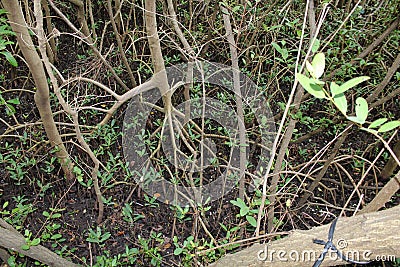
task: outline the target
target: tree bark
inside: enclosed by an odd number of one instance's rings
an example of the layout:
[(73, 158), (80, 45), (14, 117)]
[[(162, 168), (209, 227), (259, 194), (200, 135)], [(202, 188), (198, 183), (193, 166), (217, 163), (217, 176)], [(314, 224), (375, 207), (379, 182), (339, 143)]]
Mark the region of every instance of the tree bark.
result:
[[(344, 218), (340, 218), (337, 222), (336, 229), (334, 233), (333, 244), (339, 248), (339, 244), (348, 244), (344, 249), (338, 249), (350, 258), (358, 259), (354, 256), (359, 255), (358, 261), (372, 260), (380, 256), (389, 256), (400, 257), (400, 205), (386, 210)], [(237, 267), (252, 266), (311, 266), (319, 256), (323, 250), (323, 246), (313, 243), (313, 239), (327, 240), (328, 232), (331, 224), (318, 227), (308, 230), (294, 230), (289, 236), (276, 241), (273, 241), (268, 244), (255, 244), (248, 248), (234, 254), (229, 254), (210, 266), (232, 266)], [(332, 253), (332, 258), (329, 252), (321, 266), (333, 266), (346, 263), (334, 257), (336, 254)]]
[(28, 27), (25, 21), (19, 1), (12, 1), (2, 0), (2, 4), (7, 11), (7, 15), (12, 29), (16, 34), (18, 44), (30, 70), (36, 86), (36, 91), (34, 97), (35, 102), (42, 120), (44, 128), (51, 145), (58, 148), (56, 154), (57, 158), (59, 159), (66, 178), (71, 181), (74, 177), (72, 170), (73, 170), (73, 164), (63, 143), (53, 118), (53, 115), (50, 104), (49, 89), (46, 76), (42, 62), (38, 54), (28, 31)]

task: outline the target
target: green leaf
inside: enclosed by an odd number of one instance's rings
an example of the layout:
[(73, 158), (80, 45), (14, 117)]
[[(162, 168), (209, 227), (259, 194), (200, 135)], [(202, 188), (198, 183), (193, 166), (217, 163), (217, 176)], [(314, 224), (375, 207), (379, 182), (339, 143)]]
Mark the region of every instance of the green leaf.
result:
[(366, 119), (368, 115), (368, 105), (367, 101), (363, 98), (362, 97), (358, 97), (356, 100), (356, 105), (355, 109), (356, 113), (356, 117), (358, 118), (361, 123), (361, 124), (365, 123)]
[(337, 91), (334, 93), (337, 94), (343, 93), (349, 89), (354, 87), (359, 84), (371, 78), (367, 76), (360, 76), (362, 77), (357, 77), (350, 80), (341, 85)]
[(249, 207), (245, 206), (246, 207), (242, 207), (240, 210), (240, 216), (242, 217), (248, 214), (249, 210), (250, 210)]
[(8, 115), (11, 115), (15, 113), (16, 111), (14, 106), (10, 104), (6, 103), (6, 105), (8, 109), (6, 111)]
[(385, 118), (381, 118), (379, 119), (378, 119), (374, 121), (370, 124), (368, 128), (370, 129), (375, 128), (381, 125), (387, 121), (389, 119)]
[(282, 58), (285, 60), (288, 58), (289, 54), (287, 49), (282, 49), (281, 54)]
[(179, 247), (177, 247), (174, 251), (174, 255), (180, 255), (183, 251), (183, 249)]
[(39, 245), (40, 241), (40, 238), (35, 238), (31, 241), (30, 246), (35, 246)]
[(314, 68), (311, 63), (307, 60), (306, 63), (306, 68), (309, 73), (314, 77), (315, 75), (314, 76), (315, 71)]
[(298, 73), (296, 78), (297, 78), (299, 82), (303, 87), (306, 91), (315, 97), (320, 99), (325, 98), (326, 98), (325, 94), (321, 87), (319, 85), (315, 84), (315, 81), (314, 81), (302, 74)]
[(325, 57), (323, 53), (317, 53), (314, 57), (312, 63), (311, 63), (313, 67), (314, 71), (314, 75), (313, 76), (318, 79), (319, 78), (323, 75), (325, 67)]
[(101, 242), (103, 242), (110, 238), (111, 237), (111, 233), (106, 232), (108, 233), (103, 234), (101, 238)]
[(324, 85), (325, 83), (325, 82), (318, 79), (312, 78), (310, 78), (311, 82), (317, 85)]
[(332, 97), (336, 96), (334, 95), (338, 95), (341, 93), (337, 93), (339, 90), (340, 86), (335, 83), (336, 82), (331, 82), (330, 87), (330, 89)]
[(251, 225), (254, 227), (258, 226), (257, 225), (257, 222), (255, 218), (251, 216), (247, 215), (246, 218), (246, 219), (250, 224)]
[(236, 7), (232, 8), (232, 12), (235, 13), (240, 10), (241, 6), (234, 6)]
[(347, 100), (344, 94), (343, 93), (341, 94), (335, 95), (333, 99), (334, 103), (341, 113), (346, 116), (348, 106), (347, 101)]
[(363, 124), (363, 123), (358, 117), (352, 116), (348, 116), (347, 119), (358, 124)]
[(20, 102), (18, 98), (14, 98), (14, 99), (7, 100), (8, 103), (18, 105), (20, 104)]
[(281, 48), (277, 43), (273, 42), (271, 44), (281, 55), (282, 53), (282, 49)]
[(396, 120), (398, 121), (391, 121), (384, 124), (378, 129), (378, 132), (387, 132), (392, 130), (398, 127), (399, 125), (400, 127), (400, 121)]
[(52, 215), (52, 218), (60, 218), (62, 215), (60, 213), (56, 213)]
[(319, 49), (320, 45), (320, 41), (319, 39), (315, 39), (315, 40), (312, 47), (312, 53), (314, 53)]
[(25, 244), (20, 247), (24, 250), (29, 250), (30, 248), (30, 246), (26, 244)]
[(12, 54), (10, 52), (6, 51), (4, 51), (0, 52), (0, 53), (4, 55), (6, 59), (12, 66), (17, 67), (18, 65), (17, 61), (16, 60)]
[(60, 234), (55, 234), (53, 235), (52, 235), (50, 239), (55, 240), (59, 239), (63, 236)]
[(230, 202), (234, 205), (240, 208), (247, 207), (246, 203), (240, 198), (235, 199), (237, 200), (231, 200)]

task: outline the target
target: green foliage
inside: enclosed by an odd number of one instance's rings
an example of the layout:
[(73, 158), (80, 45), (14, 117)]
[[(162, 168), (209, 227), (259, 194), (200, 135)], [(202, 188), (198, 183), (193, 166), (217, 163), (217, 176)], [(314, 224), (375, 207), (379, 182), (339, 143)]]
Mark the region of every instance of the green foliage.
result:
[(29, 250), (31, 246), (35, 246), (39, 245), (41, 241), (40, 238), (33, 238), (32, 240), (32, 232), (31, 232), (27, 229), (25, 229), (25, 234), (24, 232), (25, 238), (25, 244), (20, 247), (24, 250)]
[(195, 254), (197, 253), (203, 257), (205, 261), (209, 262), (215, 260), (215, 251), (211, 251), (208, 253), (198, 253), (201, 252), (206, 249), (212, 248), (214, 247), (213, 242), (208, 242), (203, 239), (197, 240), (192, 236), (187, 237), (183, 242), (179, 242), (179, 238), (177, 236), (173, 236), (173, 242), (175, 247), (174, 251), (174, 255), (180, 256), (181, 263), (184, 266), (192, 266), (191, 264), (196, 256), (198, 258), (200, 257)]
[(183, 208), (178, 205), (179, 206), (170, 206), (170, 208), (174, 211), (174, 215), (178, 220), (178, 221), (182, 223), (182, 222), (191, 220), (192, 219), (188, 216), (189, 208), (188, 206), (187, 206)]
[[(151, 237), (147, 239), (140, 237), (142, 236), (138, 236), (139, 242), (141, 249), (140, 248), (140, 253), (145, 259), (150, 260), (150, 264), (153, 266), (161, 266), (162, 257), (160, 254), (160, 248), (162, 244), (164, 241), (160, 233), (151, 232), (150, 236)], [(159, 244), (156, 246), (152, 245), (153, 241)]]
[(18, 230), (20, 230), (27, 216), (36, 210), (36, 208), (34, 208), (32, 203), (25, 203), (29, 201), (28, 200), (24, 195), (20, 196), (16, 196), (12, 198), (13, 202), (15, 203), (15, 207), (11, 209), (11, 211), (6, 208), (8, 208), (10, 203), (7, 201), (3, 203), (2, 209), (0, 213), (5, 221), (13, 226)]
[[(126, 244), (125, 248), (125, 252), (124, 253), (120, 253), (114, 256), (112, 256), (108, 250), (104, 250), (102, 254), (96, 257), (96, 261), (94, 265), (92, 266), (97, 267), (106, 267), (127, 266), (137, 266), (137, 260), (139, 255), (140, 257), (140, 253), (139, 249), (135, 248), (129, 248)], [(86, 259), (83, 259), (84, 262), (86, 262)]]
[(11, 29), (7, 22), (7, 19), (5, 15), (7, 13), (4, 9), (0, 9), (0, 54), (4, 56), (5, 58), (12, 66), (16, 67), (19, 65), (14, 57), (6, 48), (7, 45), (12, 45), (15, 43), (14, 42), (4, 39), (5, 36), (15, 36), (15, 34)]
[[(333, 82), (330, 83), (330, 94), (323, 88), (324, 82), (319, 80), (323, 72), (325, 64), (325, 58), (321, 52), (315, 55), (312, 63), (307, 62), (306, 67), (312, 78), (310, 78), (302, 74), (297, 74), (296, 78), (306, 91), (317, 98), (330, 100), (346, 118), (360, 126), (362, 130), (364, 130), (376, 134), (390, 131), (400, 126), (400, 121), (397, 120), (388, 122), (386, 118), (380, 118), (371, 123), (368, 128), (362, 127), (366, 122), (369, 113), (368, 104), (364, 98), (360, 97), (356, 98), (355, 112), (355, 116), (347, 116), (347, 101), (344, 93), (350, 89), (369, 79), (369, 77), (365, 76), (357, 77), (345, 82), (340, 86)], [(373, 130), (379, 126), (381, 127), (377, 130)]]
[(20, 105), (20, 102), (18, 97), (12, 99), (6, 100), (5, 100), (0, 91), (0, 106), (5, 106), (6, 110), (6, 114), (9, 116), (11, 116), (15, 114), (16, 110), (15, 106)]
[(86, 241), (99, 244), (100, 246), (104, 246), (106, 244), (102, 244), (111, 237), (111, 233), (107, 232), (102, 233), (102, 231), (100, 227), (98, 225), (95, 232), (91, 227), (89, 230), (88, 236), (86, 239)]
[[(261, 204), (261, 200), (259, 199), (255, 199), (248, 205), (240, 198), (235, 199), (237, 200), (231, 200), (230, 202), (235, 206), (239, 207), (239, 212), (238, 217), (244, 217), (247, 221), (252, 227), (256, 227), (257, 223), (257, 222), (254, 216), (258, 214), (258, 208)], [(266, 204), (268, 205), (269, 204), (268, 200), (266, 200)]]
[(123, 220), (127, 222), (132, 224), (133, 223), (141, 219), (145, 218), (145, 216), (141, 214), (133, 214), (133, 211), (131, 205), (127, 203), (126, 202), (124, 206), (122, 209)]

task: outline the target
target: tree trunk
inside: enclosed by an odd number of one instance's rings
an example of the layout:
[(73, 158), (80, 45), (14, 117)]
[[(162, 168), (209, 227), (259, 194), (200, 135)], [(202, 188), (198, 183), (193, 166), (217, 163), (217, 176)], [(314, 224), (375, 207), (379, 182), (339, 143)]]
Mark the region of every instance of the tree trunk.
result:
[(72, 170), (73, 168), (73, 164), (68, 154), (60, 136), (53, 118), (53, 115), (50, 104), (49, 91), (46, 74), (41, 60), (38, 54), (28, 31), (28, 27), (26, 23), (20, 6), (18, 1), (14, 1), (2, 0), (2, 4), (7, 11), (7, 15), (12, 29), (16, 34), (18, 44), (30, 70), (36, 86), (36, 91), (34, 97), (35, 102), (42, 120), (44, 128), (51, 145), (57, 148), (56, 156), (60, 161), (63, 170), (67, 180), (71, 181), (74, 177)]

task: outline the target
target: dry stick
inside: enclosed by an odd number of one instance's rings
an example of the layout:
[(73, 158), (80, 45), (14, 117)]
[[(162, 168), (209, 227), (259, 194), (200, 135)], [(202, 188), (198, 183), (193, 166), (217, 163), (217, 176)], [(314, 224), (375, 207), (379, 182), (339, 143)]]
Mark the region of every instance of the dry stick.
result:
[[(57, 50), (56, 43), (54, 38), (50, 38), (49, 41), (49, 43), (47, 45), (47, 49), (49, 57), (49, 61), (53, 64), (57, 59)], [(51, 15), (47, 0), (42, 0), (42, 6), (45, 12), (46, 18), (46, 25), (48, 33), (49, 34), (51, 34), (52, 33), (54, 29), (52, 25)]]
[[(280, 175), (279, 174), (284, 158), (295, 128), (296, 120), (292, 118), (290, 118), (288, 126), (278, 154), (273, 175), (269, 192), (270, 192), (269, 200), (270, 202), (270, 206), (268, 210), (268, 225), (267, 225), (269, 234), (271, 232), (274, 226), (274, 217), (275, 205), (277, 200), (276, 196), (279, 179)], [(309, 8), (307, 13), (310, 20), (310, 28), (311, 36), (310, 40), (314, 39), (318, 33), (321, 27), (325, 17), (327, 13), (325, 9), (322, 11), (320, 20), (317, 28), (315, 24), (315, 19), (314, 0), (309, 0)], [(295, 114), (299, 108), (304, 91), (302, 87), (299, 84), (297, 87), (297, 92), (293, 103), (294, 107), (292, 114)], [(312, 47), (312, 45), (309, 46)]]
[[(265, 20), (264, 21), (264, 17), (268, 16), (273, 8), (274, 8), (279, 1), (277, 0), (276, 0), (272, 3), (270, 3), (267, 9), (268, 10), (263, 11), (263, 13), (262, 17), (257, 19), (257, 23), (255, 29), (260, 29)], [(260, 33), (260, 31), (256, 30), (254, 30), (253, 33), (250, 38), (243, 38), (246, 40), (250, 40), (244, 44), (248, 48), (252, 46), (255, 39)], [(245, 58), (250, 58), (250, 50), (248, 49), (246, 49), (246, 54)], [(250, 33), (249, 31), (249, 33), (248, 36)]]
[(239, 198), (244, 199), (245, 185), (245, 179), (246, 157), (246, 130), (244, 124), (244, 119), (242, 97), (240, 87), (240, 78), (238, 60), (238, 56), (235, 42), (231, 24), (229, 14), (226, 8), (221, 5), (221, 11), (223, 15), (224, 26), (226, 31), (226, 37), (228, 41), (230, 49), (232, 65), (233, 77), (233, 83), (235, 95), (236, 104), (237, 108), (237, 118), (239, 126), (239, 135), (240, 163), (240, 169), (239, 192)]
[(95, 164), (95, 165), (92, 171), (92, 179), (94, 184), (94, 188), (96, 193), (99, 210), (97, 221), (98, 225), (101, 223), (104, 211), (104, 204), (102, 200), (101, 190), (98, 183), (98, 179), (97, 175), (100, 163), (86, 142), (83, 138), (81, 133), (79, 127), (78, 111), (73, 109), (64, 99), (59, 89), (57, 80), (53, 73), (49, 60), (46, 53), (46, 41), (43, 28), (43, 16), (41, 10), (40, 0), (35, 0), (34, 5), (35, 14), (37, 23), (37, 27), (36, 29), (38, 38), (39, 46), (39, 50), (41, 54), (44, 65), (52, 83), (55, 92), (64, 110), (73, 117), (74, 125), (77, 138)]
[[(368, 103), (369, 102), (377, 98), (380, 93), (384, 90), (394, 75), (400, 67), (400, 53), (399, 53), (394, 61), (392, 65), (387, 72), (383, 81), (378, 85), (376, 89), (367, 99)], [(379, 100), (373, 103), (370, 108), (373, 108), (385, 102), (382, 102)], [(384, 100), (386, 98), (385, 96)]]
[[(78, 11), (77, 14), (77, 19), (81, 26), (82, 31), (85, 36), (85, 39), (87, 39), (89, 43), (93, 43), (88, 25), (85, 17), (84, 4), (82, 0), (68, 0), (68, 1), (77, 6)], [(52, 4), (52, 0), (49, 0), (50, 4), (53, 6)]]
[[(368, 55), (380, 44), (381, 44), (388, 35), (397, 28), (400, 22), (400, 17), (399, 17), (394, 21), (393, 21), (391, 25), (375, 40), (362, 52), (355, 58), (350, 61), (350, 65), (352, 65), (356, 63), (361, 59), (365, 58)], [(336, 74), (340, 69), (336, 69), (330, 73), (325, 79), (328, 80)], [(340, 28), (334, 33), (336, 34), (340, 29)], [(331, 38), (331, 40), (332, 40), (335, 35), (334, 34)], [(326, 48), (328, 44), (327, 44), (323, 47)]]
[(129, 76), (131, 83), (132, 86), (136, 88), (137, 84), (133, 74), (132, 69), (131, 69), (125, 53), (120, 35), (118, 31), (118, 28), (115, 21), (113, 11), (111, 0), (107, 0), (107, 3), (108, 11), (110, 19), (114, 32), (118, 47), (122, 60), (123, 64), (124, 64)]
[[(268, 210), (267, 217), (268, 218), (267, 227), (268, 233), (272, 232), (274, 225), (274, 216), (276, 200), (277, 200), (276, 193), (280, 175), (281, 167), (288, 147), (296, 124), (296, 120), (290, 117), (289, 123), (282, 141), (278, 155), (275, 164), (275, 168), (273, 173), (272, 178), (270, 189), (270, 197), (269, 195), (270, 206)], [(315, 24), (315, 20), (314, 1), (312, 0), (309, 3), (308, 15), (309, 19), (309, 23), (311, 35), (311, 41), (314, 37), (317, 29)], [(299, 107), (304, 91), (299, 84), (297, 87), (297, 92), (294, 101), (294, 108), (292, 114), (296, 113)]]
[[(99, 82), (89, 78), (83, 77), (79, 77), (81, 76), (71, 78), (67, 80), (64, 79), (62, 75), (57, 69), (53, 67), (53, 71), (55, 71), (60, 79), (63, 81), (59, 89), (61, 90), (64, 87), (75, 81), (81, 81), (91, 83), (113, 96), (117, 100), (112, 107), (106, 110), (106, 115), (103, 119), (95, 128), (96, 129), (101, 126), (105, 125), (111, 118), (115, 112), (122, 105), (127, 101), (133, 97), (139, 94), (147, 91), (152, 89), (156, 86), (153, 80), (150, 80), (143, 83), (121, 95), (118, 94), (111, 89), (105, 85)], [(95, 107), (90, 107), (93, 109)]]
[(92, 2), (93, 1), (89, 0), (87, 2), (88, 11), (90, 22), (91, 27), (92, 31), (91, 30), (94, 39), (96, 40), (97, 38), (97, 34), (95, 29), (96, 25), (95, 27), (95, 22), (93, 14)]
[[(295, 80), (288, 100), (286, 106), (284, 113), (281, 120), (277, 134), (272, 147), (271, 156), (267, 166), (265, 174), (263, 178), (262, 198), (257, 217), (257, 225), (255, 230), (256, 236), (259, 236), (260, 227), (267, 195), (267, 179), (273, 163), (273, 159), (275, 158), (277, 148), (280, 135), (283, 129), (284, 123), (289, 112), (289, 109), (291, 104), (298, 84), (297, 80)], [(297, 72), (298, 66), (300, 59), (300, 54), (303, 42), (306, 21), (306, 17), (308, 6), (308, 0), (307, 0), (306, 11), (304, 15), (302, 29), (302, 33), (295, 65), (295, 75)], [(304, 62), (301, 68), (302, 70), (305, 64)], [(309, 50), (306, 56), (308, 56), (310, 51)]]
[[(318, 185), (334, 159), (340, 148), (346, 139), (349, 133), (349, 131), (345, 131), (335, 144), (335, 145), (330, 155), (326, 160), (321, 170), (315, 178), (315, 179), (307, 189), (307, 191), (302, 197), (299, 201), (297, 207), (300, 207), (304, 205), (308, 199), (313, 193), (314, 190)], [(352, 125), (353, 124), (349, 122), (346, 127), (348, 127)]]
[[(286, 150), (290, 142), (293, 132), (295, 128), (296, 122), (293, 118), (291, 118), (287, 127), (285, 134), (281, 143), (280, 149), (275, 163), (275, 167), (272, 175), (272, 179), (269, 191), (270, 194), (268, 198), (270, 203), (267, 214), (268, 221), (267, 226), (268, 233), (271, 233), (274, 227), (274, 217), (275, 207), (277, 199), (277, 195), (276, 193), (278, 185), (281, 170), (284, 158), (286, 154)], [(298, 89), (294, 103), (300, 104), (297, 101), (301, 100), (301, 97), (304, 91), (300, 86), (297, 86), (297, 90)]]
[[(369, 172), (373, 167), (375, 163), (384, 151), (384, 149), (381, 149), (381, 150), (376, 157), (372, 163), (365, 172), (348, 198), (348, 199), (344, 205), (339, 217), (343, 214), (346, 208), (356, 191), (363, 182), (365, 178)], [(390, 153), (391, 154), (393, 154), (393, 152), (385, 141), (378, 135), (376, 135), (378, 139), (382, 141)], [(396, 131), (391, 137), (389, 140), (390, 142), (396, 134)], [(385, 186), (381, 191), (387, 186), (386, 184)], [(373, 199), (376, 200), (376, 199), (377, 198)]]
[[(376, 211), (380, 208), (384, 206), (391, 198), (400, 188), (400, 172), (398, 173), (397, 173), (395, 177), (390, 180), (386, 184), (379, 192), (376, 196), (365, 208), (360, 211), (361, 214), (364, 213)], [(390, 147), (387, 142), (386, 142), (377, 134), (374, 135), (382, 141), (385, 147), (390, 153), (392, 157), (396, 162), (400, 167), (400, 162), (393, 151)]]
[[(174, 160), (175, 168), (178, 168), (176, 155), (177, 147), (175, 141), (175, 137), (172, 120), (172, 113), (173, 107), (171, 98), (172, 94), (172, 90), (169, 88), (167, 76), (165, 70), (165, 65), (164, 60), (162, 54), (160, 40), (158, 33), (157, 27), (156, 12), (156, 0), (146, 0), (145, 3), (145, 22), (148, 41), (152, 59), (154, 66), (154, 74), (152, 78), (160, 91), (164, 105), (165, 121), (168, 121), (169, 123), (170, 136), (172, 137), (172, 144), (174, 151)], [(177, 198), (177, 189), (175, 185), (175, 198)]]
[[(123, 26), (122, 22), (121, 13), (122, 5), (121, 0), (115, 0), (115, 8), (117, 11), (115, 17), (116, 15), (117, 19), (116, 23), (118, 27), (118, 29), (121, 28), (121, 24)], [(122, 1), (123, 3), (123, 0)]]
[(168, 12), (171, 18), (170, 19), (174, 29), (180, 41), (183, 45), (184, 47), (184, 51), (189, 54), (189, 61), (188, 65), (187, 78), (188, 80), (184, 87), (185, 110), (185, 122), (189, 121), (190, 117), (190, 86), (192, 82), (193, 69), (193, 65), (191, 62), (195, 57), (195, 53), (193, 49), (190, 45), (183, 33), (180, 27), (179, 28), (177, 17), (172, 0), (167, 0), (168, 10)]
[(397, 97), (400, 93), (400, 88), (397, 88), (397, 89), (393, 91), (386, 96), (381, 99), (376, 101), (370, 105), (371, 107), (372, 108), (376, 108), (374, 107), (379, 106), (390, 100), (395, 97)]
[(10, 255), (7, 250), (3, 249), (4, 248), (0, 248), (0, 258), (4, 263), (8, 262), (8, 260), (10, 257)]
[[(116, 73), (114, 69), (109, 63), (103, 56), (99, 50), (97, 48), (89, 34), (91, 33), (86, 34), (85, 31), (83, 33), (74, 26), (70, 21), (55, 5), (53, 1), (54, 0), (48, 0), (53, 9), (62, 19), (75, 33), (79, 35), (82, 40), (86, 42), (92, 49), (95, 54), (108, 69), (111, 73), (119, 85), (123, 87), (124, 90), (129, 91), (128, 87)], [(78, 1), (79, 3), (79, 0), (75, 0), (73, 1)], [(83, 29), (84, 31), (84, 26)]]
[[(170, 20), (173, 26), (174, 30), (184, 47), (184, 52), (189, 53), (189, 60), (186, 81), (184, 88), (185, 110), (185, 114), (184, 123), (187, 123), (190, 119), (190, 87), (193, 81), (193, 61), (195, 57), (195, 53), (193, 49), (190, 45), (183, 33), (178, 23), (177, 17), (172, 0), (167, 0), (168, 12), (170, 16)], [(201, 188), (203, 181), (203, 172), (200, 172), (200, 189), (195, 191), (192, 175), (192, 172), (189, 172), (189, 178), (193, 188), (195, 195), (195, 199), (201, 201)], [(203, 142), (201, 142), (200, 147), (201, 151), (200, 166), (203, 166), (204, 160), (203, 154), (204, 146)], [(204, 111), (205, 106), (203, 104), (203, 108), (202, 112), (203, 116), (201, 134), (202, 132), (202, 140), (204, 137)], [(200, 216), (196, 217), (199, 219), (201, 224), (206, 232), (208, 231)], [(192, 168), (194, 168), (195, 160), (192, 164)], [(196, 206), (192, 205), (194, 210), (196, 210)], [(185, 137), (182, 138), (185, 139)], [(196, 156), (193, 157), (196, 158)]]
[(37, 89), (34, 98), (48, 138), (52, 146), (58, 147), (58, 151), (56, 153), (57, 158), (61, 161), (61, 165), (66, 178), (70, 181), (74, 179), (74, 175), (72, 171), (73, 165), (69, 155), (66, 149), (56, 126), (50, 104), (49, 93), (49, 89), (45, 72), (38, 54), (34, 48), (35, 46), (28, 31), (28, 27), (23, 16), (21, 8), (18, 1), (12, 1), (2, 0), (3, 6), (8, 12), (7, 15), (13, 30), (16, 34), (17, 40), (23, 55), (31, 72)]
[(97, 199), (98, 207), (98, 216), (96, 221), (98, 225), (99, 224), (103, 221), (102, 220), (104, 212), (104, 204), (102, 199), (102, 195), (99, 184), (98, 179), (98, 173), (100, 162), (95, 155), (92, 150), (84, 139), (80, 130), (79, 124), (78, 113), (79, 112), (75, 111), (70, 115), (72, 115), (75, 126), (75, 128), (76, 136), (79, 142), (84, 148), (86, 152), (94, 163), (95, 165), (92, 170), (91, 172), (91, 176), (93, 183)]
[(357, 213), (360, 214), (374, 212), (378, 210), (383, 207), (400, 188), (400, 172), (398, 172), (395, 177), (394, 177), (390, 180), (386, 184), (378, 193), (372, 201), (364, 208), (360, 211)]

